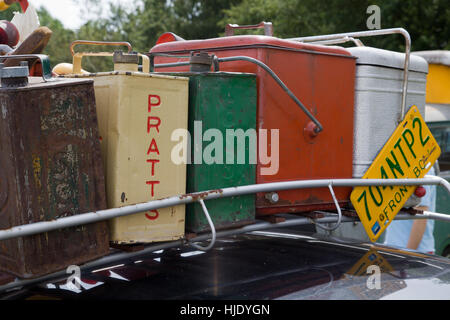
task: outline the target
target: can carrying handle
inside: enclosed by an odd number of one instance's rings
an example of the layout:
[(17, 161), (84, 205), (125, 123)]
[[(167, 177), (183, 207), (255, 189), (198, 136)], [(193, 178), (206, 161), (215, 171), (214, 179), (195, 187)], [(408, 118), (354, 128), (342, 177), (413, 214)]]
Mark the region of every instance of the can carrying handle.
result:
[[(82, 58), (86, 56), (92, 56), (103, 57), (112, 56), (115, 54), (112, 52), (75, 52), (73, 48), (77, 45), (94, 45), (117, 46), (128, 46), (128, 53), (132, 53), (132, 47), (130, 43), (126, 42), (114, 42), (98, 41), (76, 40), (71, 43), (70, 50), (72, 54), (73, 58), (73, 74), (81, 74), (81, 66)], [(138, 53), (138, 56), (142, 58), (142, 68), (144, 73), (149, 73), (150, 69), (150, 65), (149, 58), (145, 55)]]
[(225, 35), (228, 36), (233, 36), (234, 34), (234, 30), (237, 29), (243, 29), (247, 30), (252, 29), (264, 29), (264, 34), (267, 36), (273, 36), (273, 26), (271, 22), (264, 22), (264, 21), (260, 23), (255, 25), (246, 25), (242, 26), (235, 24), (227, 24), (225, 28)]
[(116, 42), (100, 41), (80, 40), (76, 40), (72, 42), (70, 46), (70, 50), (73, 57), (75, 55), (74, 48), (77, 45), (93, 45), (112, 46), (127, 46), (128, 48), (128, 53), (132, 52), (132, 47), (130, 43), (128, 42)]
[(25, 59), (36, 58), (40, 60), (42, 67), (42, 76), (45, 82), (51, 80), (52, 76), (51, 68), (50, 65), (50, 61), (47, 55), (37, 54), (26, 54), (22, 55), (9, 55), (1, 56), (0, 58), (0, 62), (2, 62), (7, 59), (12, 59), (21, 60)]

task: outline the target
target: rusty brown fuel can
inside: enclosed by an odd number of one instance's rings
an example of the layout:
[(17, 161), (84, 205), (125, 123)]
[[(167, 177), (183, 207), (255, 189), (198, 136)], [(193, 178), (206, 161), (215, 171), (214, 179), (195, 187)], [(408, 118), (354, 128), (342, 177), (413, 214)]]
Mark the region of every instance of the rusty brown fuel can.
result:
[[(28, 68), (26, 62), (17, 67), (6, 68), (0, 65), (1, 86), (0, 93), (0, 229), (4, 230), (15, 226), (51, 220), (98, 210), (106, 209), (105, 185), (100, 150), (93, 81), (72, 79), (51, 79), (48, 58), (39, 55), (43, 66), (44, 78), (28, 77)], [(109, 250), (107, 223), (101, 222), (82, 226), (67, 228), (36, 235), (0, 241), (0, 270), (6, 271), (23, 278), (32, 278), (63, 269), (70, 265), (80, 264), (107, 254)]]

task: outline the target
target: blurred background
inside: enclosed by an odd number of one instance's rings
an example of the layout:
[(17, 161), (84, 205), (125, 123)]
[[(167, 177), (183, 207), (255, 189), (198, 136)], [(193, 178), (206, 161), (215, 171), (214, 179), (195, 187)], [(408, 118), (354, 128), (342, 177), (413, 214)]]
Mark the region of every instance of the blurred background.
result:
[[(255, 24), (265, 20), (273, 23), (275, 36), (282, 37), (304, 36), (367, 30), (366, 21), (369, 16), (366, 12), (369, 5), (378, 5), (381, 9), (381, 28), (402, 27), (408, 30), (412, 36), (412, 51), (425, 50), (450, 49), (450, 0), (254, 0), (29, 0), (30, 4), (37, 8), (41, 26), (48, 26), (54, 33), (44, 53), (49, 55), (53, 66), (61, 62), (71, 62), (72, 58), (69, 49), (70, 42), (77, 39), (112, 41), (129, 41), (135, 51), (146, 52), (154, 45), (157, 39), (163, 32), (171, 31), (185, 39), (202, 39), (223, 36), (226, 23)], [(400, 35), (369, 38), (364, 40), (365, 44), (398, 51), (404, 51), (404, 43)], [(91, 72), (111, 70), (108, 59), (90, 58), (85, 60), (83, 68)], [(0, 13), (0, 19), (11, 20), (14, 11), (20, 11), (18, 4), (14, 4), (6, 11)], [(81, 45), (76, 51), (83, 50)]]

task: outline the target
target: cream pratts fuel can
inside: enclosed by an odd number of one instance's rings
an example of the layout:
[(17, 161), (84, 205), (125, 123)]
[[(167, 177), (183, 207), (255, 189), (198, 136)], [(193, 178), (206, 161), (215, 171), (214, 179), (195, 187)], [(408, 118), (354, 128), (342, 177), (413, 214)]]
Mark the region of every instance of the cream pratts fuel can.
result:
[[(172, 148), (178, 143), (171, 141), (171, 134), (178, 129), (187, 129), (188, 101), (188, 78), (149, 74), (148, 57), (142, 55), (144, 72), (138, 72), (139, 55), (131, 52), (131, 46), (128, 53), (117, 52), (113, 53), (74, 53), (74, 74), (67, 77), (90, 78), (94, 80), (95, 96), (97, 107), (102, 156), (105, 170), (107, 202), (109, 208), (115, 208), (154, 200), (185, 193), (186, 183), (186, 164), (175, 164), (171, 158)], [(185, 222), (185, 205), (179, 205), (173, 207), (165, 208), (112, 219), (110, 225), (112, 242), (121, 244), (142, 243), (176, 240), (184, 236)], [(115, 70), (111, 72), (81, 74), (81, 61), (84, 56), (113, 56)], [(77, 44), (106, 44), (102, 42), (87, 42), (77, 41), (72, 44), (72, 49)]]

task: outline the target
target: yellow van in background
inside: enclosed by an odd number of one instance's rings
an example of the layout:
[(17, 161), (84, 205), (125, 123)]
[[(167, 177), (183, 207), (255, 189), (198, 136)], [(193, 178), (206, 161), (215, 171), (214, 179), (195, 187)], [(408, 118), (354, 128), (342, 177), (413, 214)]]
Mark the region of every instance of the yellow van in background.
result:
[[(425, 120), (433, 135), (437, 141), (441, 148), (441, 155), (438, 160), (439, 170), (437, 174), (450, 182), (450, 51), (437, 50), (435, 51), (422, 51), (412, 53), (423, 57), (429, 64), (429, 73), (427, 78)], [(450, 258), (450, 224), (440, 221), (435, 221), (434, 233), (436, 254), (445, 256)], [(450, 214), (450, 197), (445, 191), (438, 187), (437, 189), (436, 212)]]

